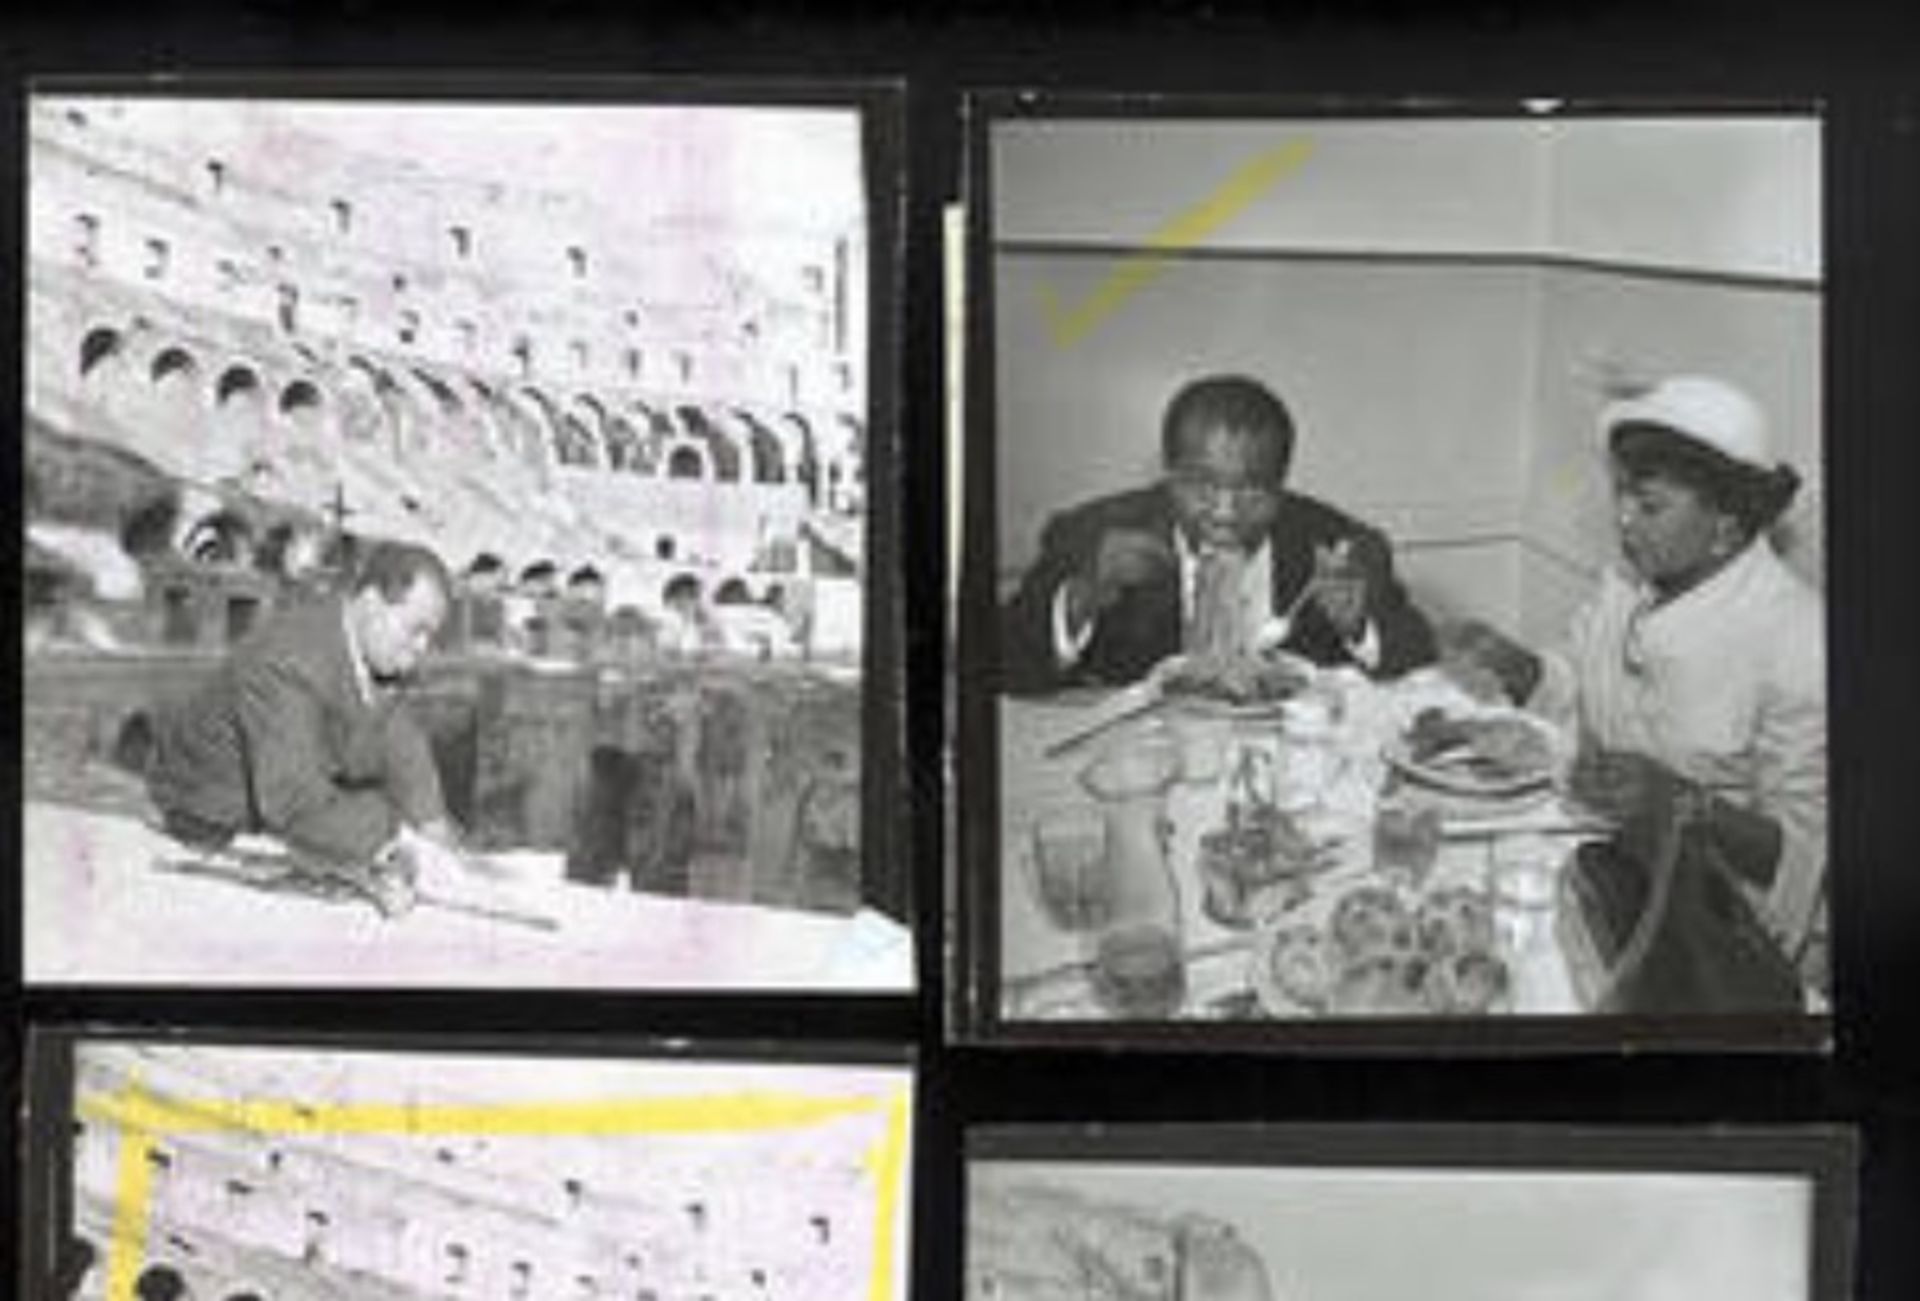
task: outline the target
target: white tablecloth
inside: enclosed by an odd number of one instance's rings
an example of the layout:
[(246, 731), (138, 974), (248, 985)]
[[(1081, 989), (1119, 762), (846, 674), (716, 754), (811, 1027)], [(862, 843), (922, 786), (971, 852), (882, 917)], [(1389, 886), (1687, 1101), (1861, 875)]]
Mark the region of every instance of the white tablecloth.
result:
[[(1015, 1019), (1098, 1019), (1104, 1015), (1077, 974), (1085, 957), (1081, 937), (1052, 925), (1039, 906), (1029, 858), (1032, 825), (1045, 808), (1092, 803), (1078, 776), (1101, 749), (1125, 747), (1151, 737), (1166, 738), (1198, 769), (1222, 764), (1237, 736), (1273, 732), (1278, 724), (1208, 718), (1167, 705), (1054, 758), (1046, 750), (1116, 703), (1108, 695), (1082, 692), (1055, 700), (1001, 700), (1001, 946), (1002, 1014)], [(1298, 910), (1299, 919), (1319, 921), (1345, 889), (1373, 878), (1371, 829), (1376, 800), (1388, 770), (1381, 751), (1424, 708), (1473, 709), (1475, 704), (1435, 673), (1416, 674), (1393, 685), (1376, 684), (1351, 671), (1320, 675), (1317, 685), (1337, 701), (1338, 720), (1328, 741), (1330, 773), (1305, 818), (1312, 831), (1339, 839), (1338, 865), (1315, 881), (1313, 899)], [(1206, 915), (1196, 863), (1199, 835), (1223, 819), (1226, 783), (1204, 778), (1176, 783), (1167, 796), (1173, 831), (1169, 855), (1180, 905), (1183, 945), (1189, 957), (1185, 1018), (1219, 1015), (1250, 989), (1251, 933), (1224, 928)], [(1548, 797), (1493, 822), (1450, 821), (1429, 885), (1487, 889), (1497, 855), (1527, 853), (1562, 865), (1582, 835), (1560, 800)], [(1583, 1011), (1553, 927), (1546, 925), (1524, 949), (1503, 951), (1513, 984), (1509, 1012), (1538, 1016)]]

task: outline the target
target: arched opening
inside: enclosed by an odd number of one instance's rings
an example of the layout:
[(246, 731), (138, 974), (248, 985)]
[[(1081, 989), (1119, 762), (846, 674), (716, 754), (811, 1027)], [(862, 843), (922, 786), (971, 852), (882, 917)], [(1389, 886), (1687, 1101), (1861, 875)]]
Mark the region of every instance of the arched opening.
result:
[(609, 469), (638, 471), (642, 468), (643, 452), (640, 436), (630, 423), (621, 416), (608, 416), (605, 428), (605, 439)]
[(224, 405), (232, 398), (257, 396), (262, 391), (258, 374), (251, 367), (236, 364), (223, 372), (216, 383), (216, 405)]
[(737, 418), (747, 428), (753, 481), (764, 484), (780, 484), (788, 480), (785, 450), (777, 437), (761, 423), (745, 413), (738, 413)]
[(198, 375), (198, 365), (191, 353), (181, 347), (168, 347), (156, 355), (151, 364), (150, 375), (152, 382), (158, 385), (176, 375), (190, 381)]
[(124, 337), (120, 331), (111, 327), (101, 326), (88, 331), (81, 341), (79, 360), (79, 372), (84, 378), (103, 362), (119, 354), (124, 346)]
[(722, 482), (737, 482), (741, 475), (741, 459), (739, 449), (735, 443), (702, 408), (689, 404), (677, 408), (677, 415), (688, 433), (701, 440), (706, 446), (713, 465), (712, 478)]
[(698, 450), (690, 446), (683, 445), (674, 449), (668, 459), (668, 477), (675, 479), (700, 479), (704, 477), (704, 464)]
[(282, 414), (290, 416), (302, 412), (317, 412), (323, 404), (322, 394), (316, 385), (306, 379), (295, 379), (283, 389), (279, 402), (279, 409)]

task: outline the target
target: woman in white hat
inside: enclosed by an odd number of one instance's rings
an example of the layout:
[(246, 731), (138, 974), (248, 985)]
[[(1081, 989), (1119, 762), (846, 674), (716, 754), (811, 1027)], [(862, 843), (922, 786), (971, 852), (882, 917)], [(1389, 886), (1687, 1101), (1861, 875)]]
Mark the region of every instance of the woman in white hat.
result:
[(1583, 754), (1572, 775), (1575, 794), (1633, 832), (1652, 830), (1683, 799), (1693, 800), (1698, 821), (1743, 885), (1764, 924), (1814, 985), (1825, 986), (1824, 909), (1827, 791), (1824, 613), (1822, 596), (1781, 561), (1768, 535), (1798, 488), (1798, 476), (1771, 455), (1764, 415), (1745, 394), (1718, 380), (1680, 376), (1605, 408), (1599, 421), (1608, 449), (1623, 565), (1609, 568), (1558, 650), (1538, 657), (1485, 632), (1469, 641), (1467, 658), (1495, 671), (1512, 694), (1540, 712), (1577, 722)]

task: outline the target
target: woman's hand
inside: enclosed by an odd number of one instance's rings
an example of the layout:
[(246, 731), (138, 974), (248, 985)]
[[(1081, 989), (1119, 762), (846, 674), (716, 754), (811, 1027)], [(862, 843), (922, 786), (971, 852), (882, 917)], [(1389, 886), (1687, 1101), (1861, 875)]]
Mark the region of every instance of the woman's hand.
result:
[(1691, 783), (1657, 760), (1638, 752), (1583, 748), (1572, 767), (1569, 780), (1571, 794), (1590, 809), (1617, 825), (1620, 844), (1643, 861), (1651, 861), (1653, 852), (1672, 819), (1678, 802), (1694, 790)]

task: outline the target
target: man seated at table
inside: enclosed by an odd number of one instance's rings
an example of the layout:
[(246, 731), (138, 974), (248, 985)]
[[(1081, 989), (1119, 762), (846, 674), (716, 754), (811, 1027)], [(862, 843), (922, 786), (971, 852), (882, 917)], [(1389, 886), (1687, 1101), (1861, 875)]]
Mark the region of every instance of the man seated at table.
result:
[(239, 833), (262, 832), (283, 839), (296, 854), (366, 892), (388, 916), (410, 909), (422, 877), (441, 883), (464, 874), (429, 743), (400, 704), (400, 689), (419, 667), (448, 611), (452, 582), (432, 552), (408, 544), (378, 543), (365, 554), (348, 596), (283, 610), (240, 646), (198, 691), (159, 713), (147, 785), (171, 836), (199, 848), (222, 849)]
[(1011, 693), (1037, 693), (1077, 684), (1131, 682), (1177, 651), (1202, 648), (1241, 652), (1278, 645), (1323, 666), (1354, 664), (1375, 677), (1393, 677), (1434, 658), (1432, 630), (1395, 577), (1386, 537), (1323, 502), (1285, 488), (1295, 435), (1292, 418), (1281, 400), (1252, 378), (1216, 375), (1189, 383), (1168, 404), (1161, 427), (1163, 480), (1155, 485), (1095, 500), (1051, 518), (1042, 534), (1040, 554), (1003, 612), (1002, 684)]

